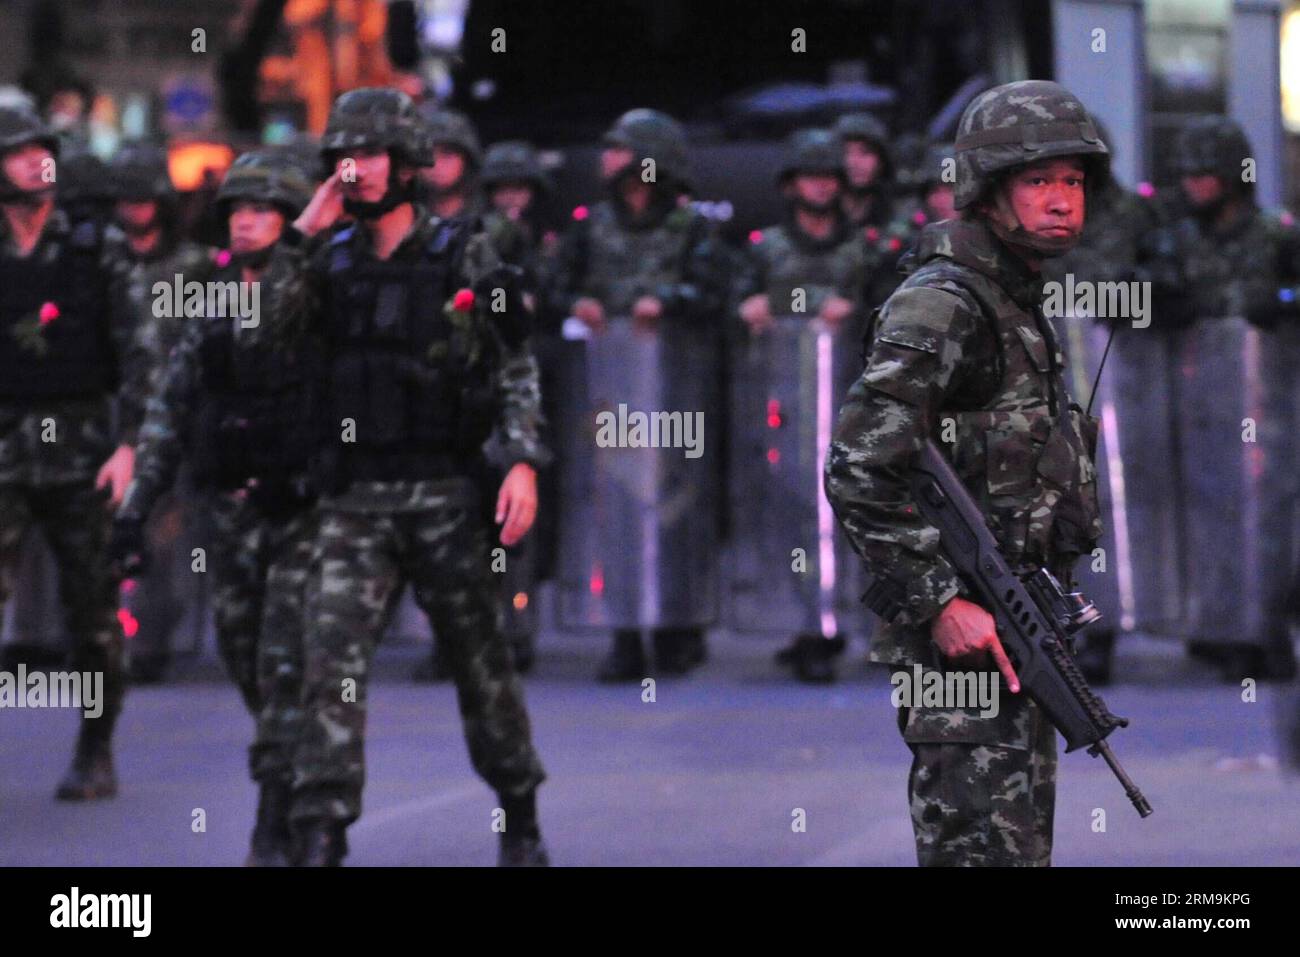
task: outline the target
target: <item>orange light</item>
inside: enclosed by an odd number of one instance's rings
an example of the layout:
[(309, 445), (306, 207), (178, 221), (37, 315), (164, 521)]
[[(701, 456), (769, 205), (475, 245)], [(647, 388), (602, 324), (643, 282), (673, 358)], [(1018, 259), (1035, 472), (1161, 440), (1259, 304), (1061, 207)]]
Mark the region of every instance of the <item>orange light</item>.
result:
[(523, 611), (527, 606), (529, 602), (529, 598), (527, 592), (519, 592), (514, 595), (513, 600), (513, 606), (516, 611)]
[(233, 162), (235, 155), (233, 150), (227, 145), (209, 142), (189, 142), (175, 144), (170, 148), (168, 160), (170, 178), (178, 191), (187, 192), (197, 190), (210, 180), (219, 180)]

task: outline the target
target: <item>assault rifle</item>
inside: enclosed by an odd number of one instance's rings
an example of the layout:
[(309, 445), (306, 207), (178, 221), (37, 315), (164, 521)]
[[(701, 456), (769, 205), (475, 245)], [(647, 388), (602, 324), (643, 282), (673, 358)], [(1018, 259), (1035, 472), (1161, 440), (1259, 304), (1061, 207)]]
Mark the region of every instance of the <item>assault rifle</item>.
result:
[[(1050, 571), (1041, 568), (1022, 577), (1009, 567), (975, 501), (933, 441), (928, 439), (909, 472), (912, 495), (926, 521), (940, 530), (942, 551), (966, 582), (976, 590), (980, 602), (995, 618), (999, 638), (1013, 663), (1023, 689), (1037, 703), (1066, 740), (1066, 753), (1087, 746), (1090, 755), (1103, 757), (1125, 789), (1125, 793), (1143, 819), (1153, 813), (1149, 803), (1122, 768), (1105, 740), (1114, 729), (1127, 726), (1129, 720), (1113, 715), (1088, 684), (1073, 657), (1069, 643), (1072, 635), (1101, 617), (1099, 610), (1079, 592), (1066, 592)], [(902, 609), (898, 585), (877, 577), (863, 596), (864, 603), (883, 618), (891, 621)]]

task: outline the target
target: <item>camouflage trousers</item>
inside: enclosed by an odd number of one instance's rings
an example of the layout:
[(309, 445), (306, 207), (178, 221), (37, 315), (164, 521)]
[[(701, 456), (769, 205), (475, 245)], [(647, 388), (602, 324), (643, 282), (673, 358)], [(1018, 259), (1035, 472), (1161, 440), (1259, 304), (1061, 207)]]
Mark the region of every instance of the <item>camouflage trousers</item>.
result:
[(471, 763), (482, 778), (499, 793), (519, 797), (539, 785), (546, 776), (532, 743), (530, 724), (510, 647), (498, 623), (497, 582), (490, 570), (488, 527), (478, 509), (450, 497), (444, 504), (419, 510), (370, 512), (322, 508), (316, 562), (308, 587), (304, 693), (307, 716), (294, 761), (293, 821), (325, 819), (350, 823), (360, 817), (364, 779), (364, 743), (369, 671), (376, 644), (385, 630), (403, 584), (410, 583), (418, 606), (430, 619), (452, 670)]
[(117, 616), (119, 580), (112, 575), (104, 556), (111, 519), (108, 488), (96, 490), (89, 481), (54, 485), (0, 484), (0, 614), (13, 591), (23, 538), (30, 524), (41, 527), (58, 569), (60, 596), (73, 646), (69, 667), (74, 670), (103, 673), (104, 708), (101, 716), (95, 720), (95, 731), (105, 737), (110, 736), (125, 694), (123, 632)]
[(920, 866), (1050, 866), (1052, 844), (1057, 754), (1056, 731), (1038, 706), (1024, 694), (1011, 694), (999, 676), (998, 714), (981, 718), (979, 708), (899, 707), (899, 727), (914, 756), (908, 781), (908, 798)]
[(213, 495), (211, 512), (213, 519), (214, 616), (219, 650), (227, 669), (256, 722), (256, 736), (249, 753), (251, 778), (260, 782), (292, 780), (292, 753), (302, 726), (302, 652), (305, 592), (316, 539), (316, 510), (307, 509), (282, 517), (270, 517), (239, 492)]

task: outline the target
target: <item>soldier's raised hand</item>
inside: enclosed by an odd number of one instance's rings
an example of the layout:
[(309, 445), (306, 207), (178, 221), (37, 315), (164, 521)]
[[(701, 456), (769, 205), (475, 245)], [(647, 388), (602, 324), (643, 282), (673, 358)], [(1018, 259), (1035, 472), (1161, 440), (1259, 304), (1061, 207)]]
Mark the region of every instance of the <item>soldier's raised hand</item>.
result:
[(335, 223), (343, 213), (343, 196), (341, 188), (340, 171), (337, 170), (317, 188), (311, 200), (294, 222), (294, 226), (305, 235), (311, 236)]
[(774, 323), (774, 318), (771, 311), (768, 296), (764, 294), (756, 294), (744, 299), (739, 308), (739, 314), (749, 327), (751, 334), (757, 335), (769, 329)]
[(958, 596), (949, 601), (931, 625), (931, 638), (946, 658), (956, 663), (974, 667), (985, 666), (987, 655), (991, 655), (1013, 694), (1020, 691), (1020, 683), (1012, 665), (997, 635), (995, 618), (982, 607)]
[(109, 504), (115, 508), (122, 502), (132, 477), (134, 464), (134, 449), (127, 444), (118, 447), (110, 458), (102, 465), (97, 474), (95, 484), (96, 489), (102, 488), (106, 485), (110, 485), (111, 489)]

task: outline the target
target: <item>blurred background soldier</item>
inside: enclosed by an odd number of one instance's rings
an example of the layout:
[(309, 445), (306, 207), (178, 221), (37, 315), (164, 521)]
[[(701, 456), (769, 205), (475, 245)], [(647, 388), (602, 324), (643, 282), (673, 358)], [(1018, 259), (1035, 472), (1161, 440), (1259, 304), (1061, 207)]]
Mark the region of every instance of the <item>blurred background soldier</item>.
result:
[[(109, 231), (109, 241), (124, 271), (118, 278), (133, 320), (133, 337), (148, 357), (150, 394), (159, 389), (169, 353), (180, 337), (187, 318), (170, 315), (171, 310), (155, 310), (154, 284), (165, 281), (170, 289), (179, 274), (182, 283), (206, 281), (213, 262), (207, 249), (183, 237), (177, 219), (178, 198), (169, 175), (167, 155), (161, 147), (139, 143), (125, 145), (109, 163), (109, 183), (114, 202), (114, 228)], [(187, 476), (174, 493), (169, 490), (153, 513), (147, 530), (153, 562), (147, 575), (131, 579), (126, 604), (139, 628), (128, 640), (128, 669), (134, 681), (161, 681), (171, 657), (171, 636), (183, 613), (195, 581), (189, 568), (189, 547), (196, 535), (186, 502)]]
[(840, 201), (850, 223), (856, 227), (875, 226), (882, 229), (892, 217), (894, 167), (889, 146), (888, 131), (882, 122), (867, 112), (840, 116), (833, 129), (842, 144), (845, 185)]
[[(536, 812), (536, 789), (543, 777), (510, 648), (498, 626), (490, 516), (503, 525), (499, 542), (509, 548), (527, 533), (536, 511), (535, 467), (548, 457), (539, 439), (540, 404), (536, 366), (528, 348), (528, 318), (485, 234), (459, 219), (443, 220), (413, 202), (415, 169), (429, 160), (416, 110), (407, 96), (392, 89), (358, 89), (337, 99), (321, 143), (322, 158), (336, 167), (278, 246), (270, 268), (271, 302), (263, 328), (274, 341), (324, 337), (328, 382), (317, 476), (321, 491), (318, 560), (308, 586), (303, 700), (307, 716), (296, 753), (291, 818), (301, 865), (337, 865), (347, 853), (346, 828), (360, 816), (364, 774), (364, 735), (369, 665), (401, 588), (407, 583), (436, 630), (456, 682), (464, 732), (474, 767), (496, 791), (506, 818), (498, 855), (501, 865), (546, 864)], [(482, 481), (483, 445), (496, 425), (498, 466), (508, 471), (499, 489)], [(497, 289), (504, 290), (508, 309), (495, 314), (486, 305)], [(343, 212), (355, 222), (335, 229)]]
[[(532, 144), (521, 141), (507, 141), (494, 144), (486, 151), (479, 180), (486, 202), (483, 223), (491, 244), (505, 262), (520, 269), (524, 304), (536, 320), (541, 276), (557, 252), (558, 240), (550, 222), (553, 187)], [(551, 576), (557, 542), (558, 491), (554, 466), (539, 472), (539, 508), (536, 526), (521, 544), (507, 551), (507, 568), (502, 580), (501, 601), (503, 626), (515, 649), (516, 665), (521, 673), (527, 673), (533, 665), (538, 618), (536, 583)], [(535, 322), (533, 348), (538, 360), (544, 420), (543, 440), (549, 449), (555, 447), (551, 430), (559, 418), (556, 332)]]
[(97, 156), (87, 150), (61, 150), (57, 202), (74, 224), (84, 220), (92, 220), (101, 228), (108, 224), (113, 216), (114, 199), (109, 176), (108, 166)]
[[(212, 515), (213, 603), (218, 649), (257, 726), (257, 738), (250, 750), (250, 771), (261, 790), (248, 863), (264, 867), (289, 863), (289, 805), (292, 749), (300, 726), (302, 599), (315, 533), (306, 471), (314, 440), (311, 430), (320, 364), (307, 350), (267, 349), (247, 341), (244, 316), (221, 313), (188, 317), (178, 345), (169, 354), (140, 431), (136, 474), (115, 520), (113, 550), (126, 567), (138, 567), (147, 556), (146, 521), (167, 497), (183, 459), (192, 466), (194, 486), (204, 493)], [(210, 281), (217, 283), (259, 283), (285, 224), (303, 209), (311, 195), (311, 184), (287, 158), (255, 151), (243, 155), (231, 166), (217, 195), (217, 211), (228, 228), (229, 245)]]
[[(986, 516), (1009, 565), (1018, 570), (1048, 567), (1068, 589), (1076, 556), (1088, 552), (1101, 532), (1092, 464), (1098, 424), (1070, 401), (1063, 377), (1064, 361), (1051, 327), (1042, 317), (1041, 262), (1073, 247), (1084, 225), (1086, 182), (1108, 157), (1081, 103), (1060, 85), (1045, 81), (1024, 81), (994, 88), (976, 97), (961, 116), (956, 138), (957, 178), (955, 202), (963, 217), (927, 226), (909, 263), (910, 276), (882, 308), (866, 368), (843, 406), (826, 467), (826, 494), (872, 575), (893, 593), (889, 605), (872, 608), (891, 621), (873, 636), (872, 660), (930, 670), (951, 666), (1000, 670), (1008, 683), (996, 716), (971, 708), (900, 706), (897, 725), (914, 755), (907, 793), (921, 865), (1049, 865), (1055, 797), (1056, 731), (1035, 703), (1023, 694), (999, 644), (992, 615), (970, 599), (969, 589), (939, 550), (939, 537), (911, 501), (905, 473), (920, 444), (932, 437), (944, 449)], [(955, 423), (955, 440), (945, 441), (944, 420)]]
[[(781, 318), (818, 319), (833, 333), (848, 325), (855, 309), (855, 299), (870, 273), (866, 246), (843, 212), (840, 201), (845, 179), (842, 147), (835, 135), (826, 130), (808, 129), (795, 132), (787, 142), (787, 154), (777, 177), (785, 205), (785, 220), (753, 235), (746, 264), (737, 277), (735, 298), (739, 301), (738, 313), (752, 337), (768, 333)], [(845, 648), (843, 635), (806, 631), (796, 635), (789, 646), (777, 653), (777, 662), (792, 666), (799, 680), (811, 682), (834, 681), (833, 659)], [(789, 356), (772, 374), (787, 377), (796, 356)], [(819, 617), (815, 607), (806, 609), (810, 629)], [(851, 337), (854, 330), (845, 328), (842, 335)], [(746, 521), (743, 515), (736, 518), (738, 526)]]
[[(558, 258), (552, 307), (559, 315), (575, 317), (598, 336), (615, 320), (648, 335), (677, 334), (708, 369), (709, 382), (718, 382), (717, 357), (729, 262), (710, 223), (686, 203), (691, 181), (685, 132), (677, 121), (657, 110), (639, 108), (624, 113), (604, 136), (600, 164), (607, 197), (589, 208), (579, 206)], [(652, 501), (680, 479), (684, 497), (695, 504), (689, 512), (655, 508), (654, 528), (643, 527), (633, 534), (654, 540), (654, 583), (647, 585), (641, 572), (629, 567), (626, 576), (602, 564), (600, 595), (614, 629), (613, 645), (597, 676), (603, 681), (640, 681), (646, 673), (640, 629), (651, 628), (656, 667), (664, 673), (685, 673), (706, 660), (704, 629), (717, 613), (705, 582), (688, 583), (685, 568), (694, 567), (711, 580), (716, 573), (714, 479), (703, 488), (692, 470), (690, 478), (663, 473), (654, 489), (643, 489), (642, 504)], [(625, 555), (625, 563), (642, 564), (641, 545), (627, 540), (596, 542), (597, 562), (617, 563), (611, 549)], [(668, 369), (624, 369), (624, 375), (662, 377)], [(575, 535), (619, 534), (611, 527), (571, 529)], [(662, 400), (669, 408), (642, 411), (669, 412), (674, 406), (673, 386), (666, 383)], [(561, 549), (572, 559), (581, 549), (567, 542)], [(612, 372), (609, 367), (588, 371), (594, 377)], [(598, 365), (619, 359), (611, 355), (595, 360)], [(565, 533), (579, 519), (566, 516)], [(585, 588), (590, 570), (576, 576)], [(590, 426), (573, 422), (575, 430)]]
[[(129, 345), (133, 320), (119, 313), (123, 301), (112, 289), (122, 267), (92, 220), (75, 226), (54, 203), (58, 142), (51, 130), (29, 111), (0, 109), (0, 478), (0, 603), (13, 592), (18, 547), (29, 524), (39, 525), (54, 555), (72, 643), (71, 665), (75, 670), (103, 675), (103, 712), (99, 717), (83, 717), (73, 763), (56, 792), (64, 800), (107, 798), (117, 793), (110, 741), (124, 695), (123, 636), (117, 616), (117, 580), (104, 558), (111, 508), (120, 502), (131, 476), (134, 439), (145, 395), (145, 364)], [(116, 435), (111, 418), (114, 392), (122, 400)]]
[[(1143, 273), (1153, 281), (1154, 321), (1174, 333), (1172, 428), (1175, 432), (1179, 504), (1185, 539), (1181, 564), (1188, 583), (1179, 629), (1192, 653), (1218, 662), (1226, 679), (1290, 677), (1296, 671), (1286, 615), (1292, 575), (1292, 522), (1260, 522), (1259, 517), (1291, 509), (1294, 496), (1284, 493), (1294, 473), (1294, 361), (1297, 309), (1294, 287), (1300, 279), (1300, 236), (1290, 214), (1262, 210), (1255, 201), (1254, 153), (1238, 124), (1220, 115), (1192, 119), (1180, 130), (1172, 158), (1179, 180), (1181, 205), (1170, 221), (1149, 233), (1141, 254)], [(1251, 385), (1225, 393), (1223, 381)]]
[(431, 211), (442, 218), (480, 214), (484, 209), (483, 199), (478, 190), (477, 180), (483, 157), (478, 135), (468, 117), (456, 110), (440, 107), (429, 113), (425, 124), (432, 156), (431, 164), (421, 169), (418, 174), (424, 186)]

